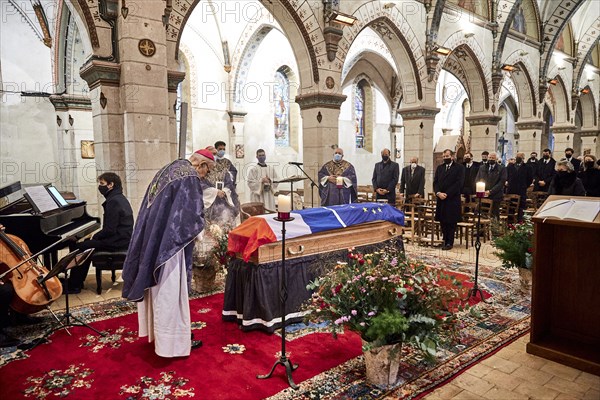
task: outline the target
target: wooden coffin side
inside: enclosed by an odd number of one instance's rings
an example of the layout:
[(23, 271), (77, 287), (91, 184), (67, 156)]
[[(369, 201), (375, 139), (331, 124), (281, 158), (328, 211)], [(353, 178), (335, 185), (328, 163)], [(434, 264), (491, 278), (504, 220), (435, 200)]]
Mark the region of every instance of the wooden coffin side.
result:
[[(345, 249), (356, 246), (361, 246), (379, 243), (393, 238), (402, 236), (402, 226), (396, 224), (388, 221), (378, 221), (349, 227), (286, 240), (286, 259), (290, 259)], [(281, 260), (282, 246), (282, 242), (276, 242), (261, 246), (256, 254), (251, 257), (250, 262), (257, 264), (267, 263)]]

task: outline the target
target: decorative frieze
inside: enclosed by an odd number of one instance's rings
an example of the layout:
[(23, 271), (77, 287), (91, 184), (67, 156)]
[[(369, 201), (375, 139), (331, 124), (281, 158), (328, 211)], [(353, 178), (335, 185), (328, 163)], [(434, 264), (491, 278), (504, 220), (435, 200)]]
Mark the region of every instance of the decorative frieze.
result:
[(114, 86), (118, 87), (120, 84), (120, 72), (121, 66), (120, 64), (99, 60), (91, 59), (82, 66), (80, 70), (80, 75), (87, 83), (91, 91), (92, 90), (101, 85), (106, 86)]
[(497, 125), (500, 121), (501, 117), (494, 115), (480, 115), (482, 116), (476, 115), (478, 116), (471, 116), (466, 118), (470, 125), (471, 126)]
[(345, 95), (334, 94), (318, 93), (310, 93), (296, 96), (295, 101), (299, 105), (301, 110), (317, 108), (326, 108), (339, 110), (342, 103), (346, 100), (347, 96)]
[(407, 108), (399, 110), (398, 112), (402, 117), (404, 121), (409, 120), (416, 120), (420, 119), (431, 120), (435, 119), (436, 115), (439, 113), (440, 109), (435, 107), (423, 106), (424, 107)]
[(92, 109), (91, 105), (91, 101), (89, 97), (80, 96), (72, 95), (51, 95), (49, 99), (52, 104), (57, 112), (59, 111), (80, 110), (89, 111)]
[(168, 71), (167, 73), (168, 87), (168, 91), (172, 93), (176, 93), (178, 85), (184, 80), (186, 76), (185, 72), (175, 71)]

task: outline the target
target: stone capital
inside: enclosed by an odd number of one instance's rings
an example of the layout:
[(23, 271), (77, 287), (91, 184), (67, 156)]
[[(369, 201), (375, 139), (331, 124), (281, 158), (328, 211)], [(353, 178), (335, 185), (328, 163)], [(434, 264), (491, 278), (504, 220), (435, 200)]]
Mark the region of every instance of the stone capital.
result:
[(537, 120), (532, 120), (530, 121), (525, 121), (517, 122), (516, 125), (517, 129), (522, 130), (540, 130), (544, 128), (545, 124), (543, 121)]
[(78, 110), (89, 111), (92, 109), (91, 105), (91, 101), (89, 97), (84, 96), (68, 95), (51, 95), (49, 99), (53, 105), (56, 111), (61, 111)]
[(552, 128), (553, 133), (556, 134), (566, 134), (573, 133), (578, 129), (574, 126), (570, 125), (562, 126), (558, 126), (554, 125)]
[(239, 122), (244, 122), (245, 117), (247, 114), (246, 112), (236, 111), (228, 111), (229, 116), (230, 118), (230, 122), (236, 122), (241, 123)]
[(296, 96), (295, 101), (300, 107), (301, 110), (311, 109), (318, 108), (326, 108), (338, 110), (340, 109), (342, 103), (346, 100), (347, 96), (345, 95), (334, 94), (318, 93), (309, 93)]
[(177, 88), (180, 83), (184, 80), (186, 76), (185, 72), (175, 71), (170, 70), (167, 72), (168, 92), (175, 93), (177, 92)]
[(580, 132), (581, 137), (595, 137), (600, 135), (600, 130), (594, 129), (582, 129)]
[(501, 117), (494, 115), (473, 115), (475, 116), (470, 116), (465, 119), (469, 122), (470, 126), (477, 126), (496, 125), (500, 122), (501, 118)]
[(102, 85), (119, 87), (120, 83), (120, 75), (121, 65), (116, 63), (99, 60), (90, 59), (80, 68), (80, 75), (88, 84), (90, 91)]
[(439, 112), (440, 110), (439, 108), (426, 106), (410, 108), (405, 108), (398, 111), (398, 113), (402, 116), (403, 120), (433, 120)]

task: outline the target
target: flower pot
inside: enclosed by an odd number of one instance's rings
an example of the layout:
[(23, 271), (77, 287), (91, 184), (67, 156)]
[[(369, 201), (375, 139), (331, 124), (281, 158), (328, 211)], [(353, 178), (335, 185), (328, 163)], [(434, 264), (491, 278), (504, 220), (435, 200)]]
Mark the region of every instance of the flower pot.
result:
[[(363, 352), (366, 370), (366, 378), (368, 382), (382, 386), (389, 386), (393, 385), (397, 382), (400, 363), (402, 343), (387, 345), (371, 348)], [(363, 340), (363, 347), (369, 343)]]
[(200, 293), (211, 292), (215, 290), (216, 286), (215, 282), (216, 280), (217, 270), (211, 266), (207, 267), (203, 266), (193, 266), (192, 273), (192, 289)]
[(531, 269), (521, 268), (519, 268), (520, 284), (520, 289), (521, 293), (528, 296), (531, 295), (532, 281), (532, 273)]

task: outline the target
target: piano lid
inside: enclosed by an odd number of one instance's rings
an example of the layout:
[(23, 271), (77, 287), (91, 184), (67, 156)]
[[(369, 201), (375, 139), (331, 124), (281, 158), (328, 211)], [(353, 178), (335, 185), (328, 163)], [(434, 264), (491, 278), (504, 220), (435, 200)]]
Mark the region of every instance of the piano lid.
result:
[(0, 188), (0, 197), (6, 197), (16, 192), (21, 190), (22, 186), (20, 181), (16, 181)]

